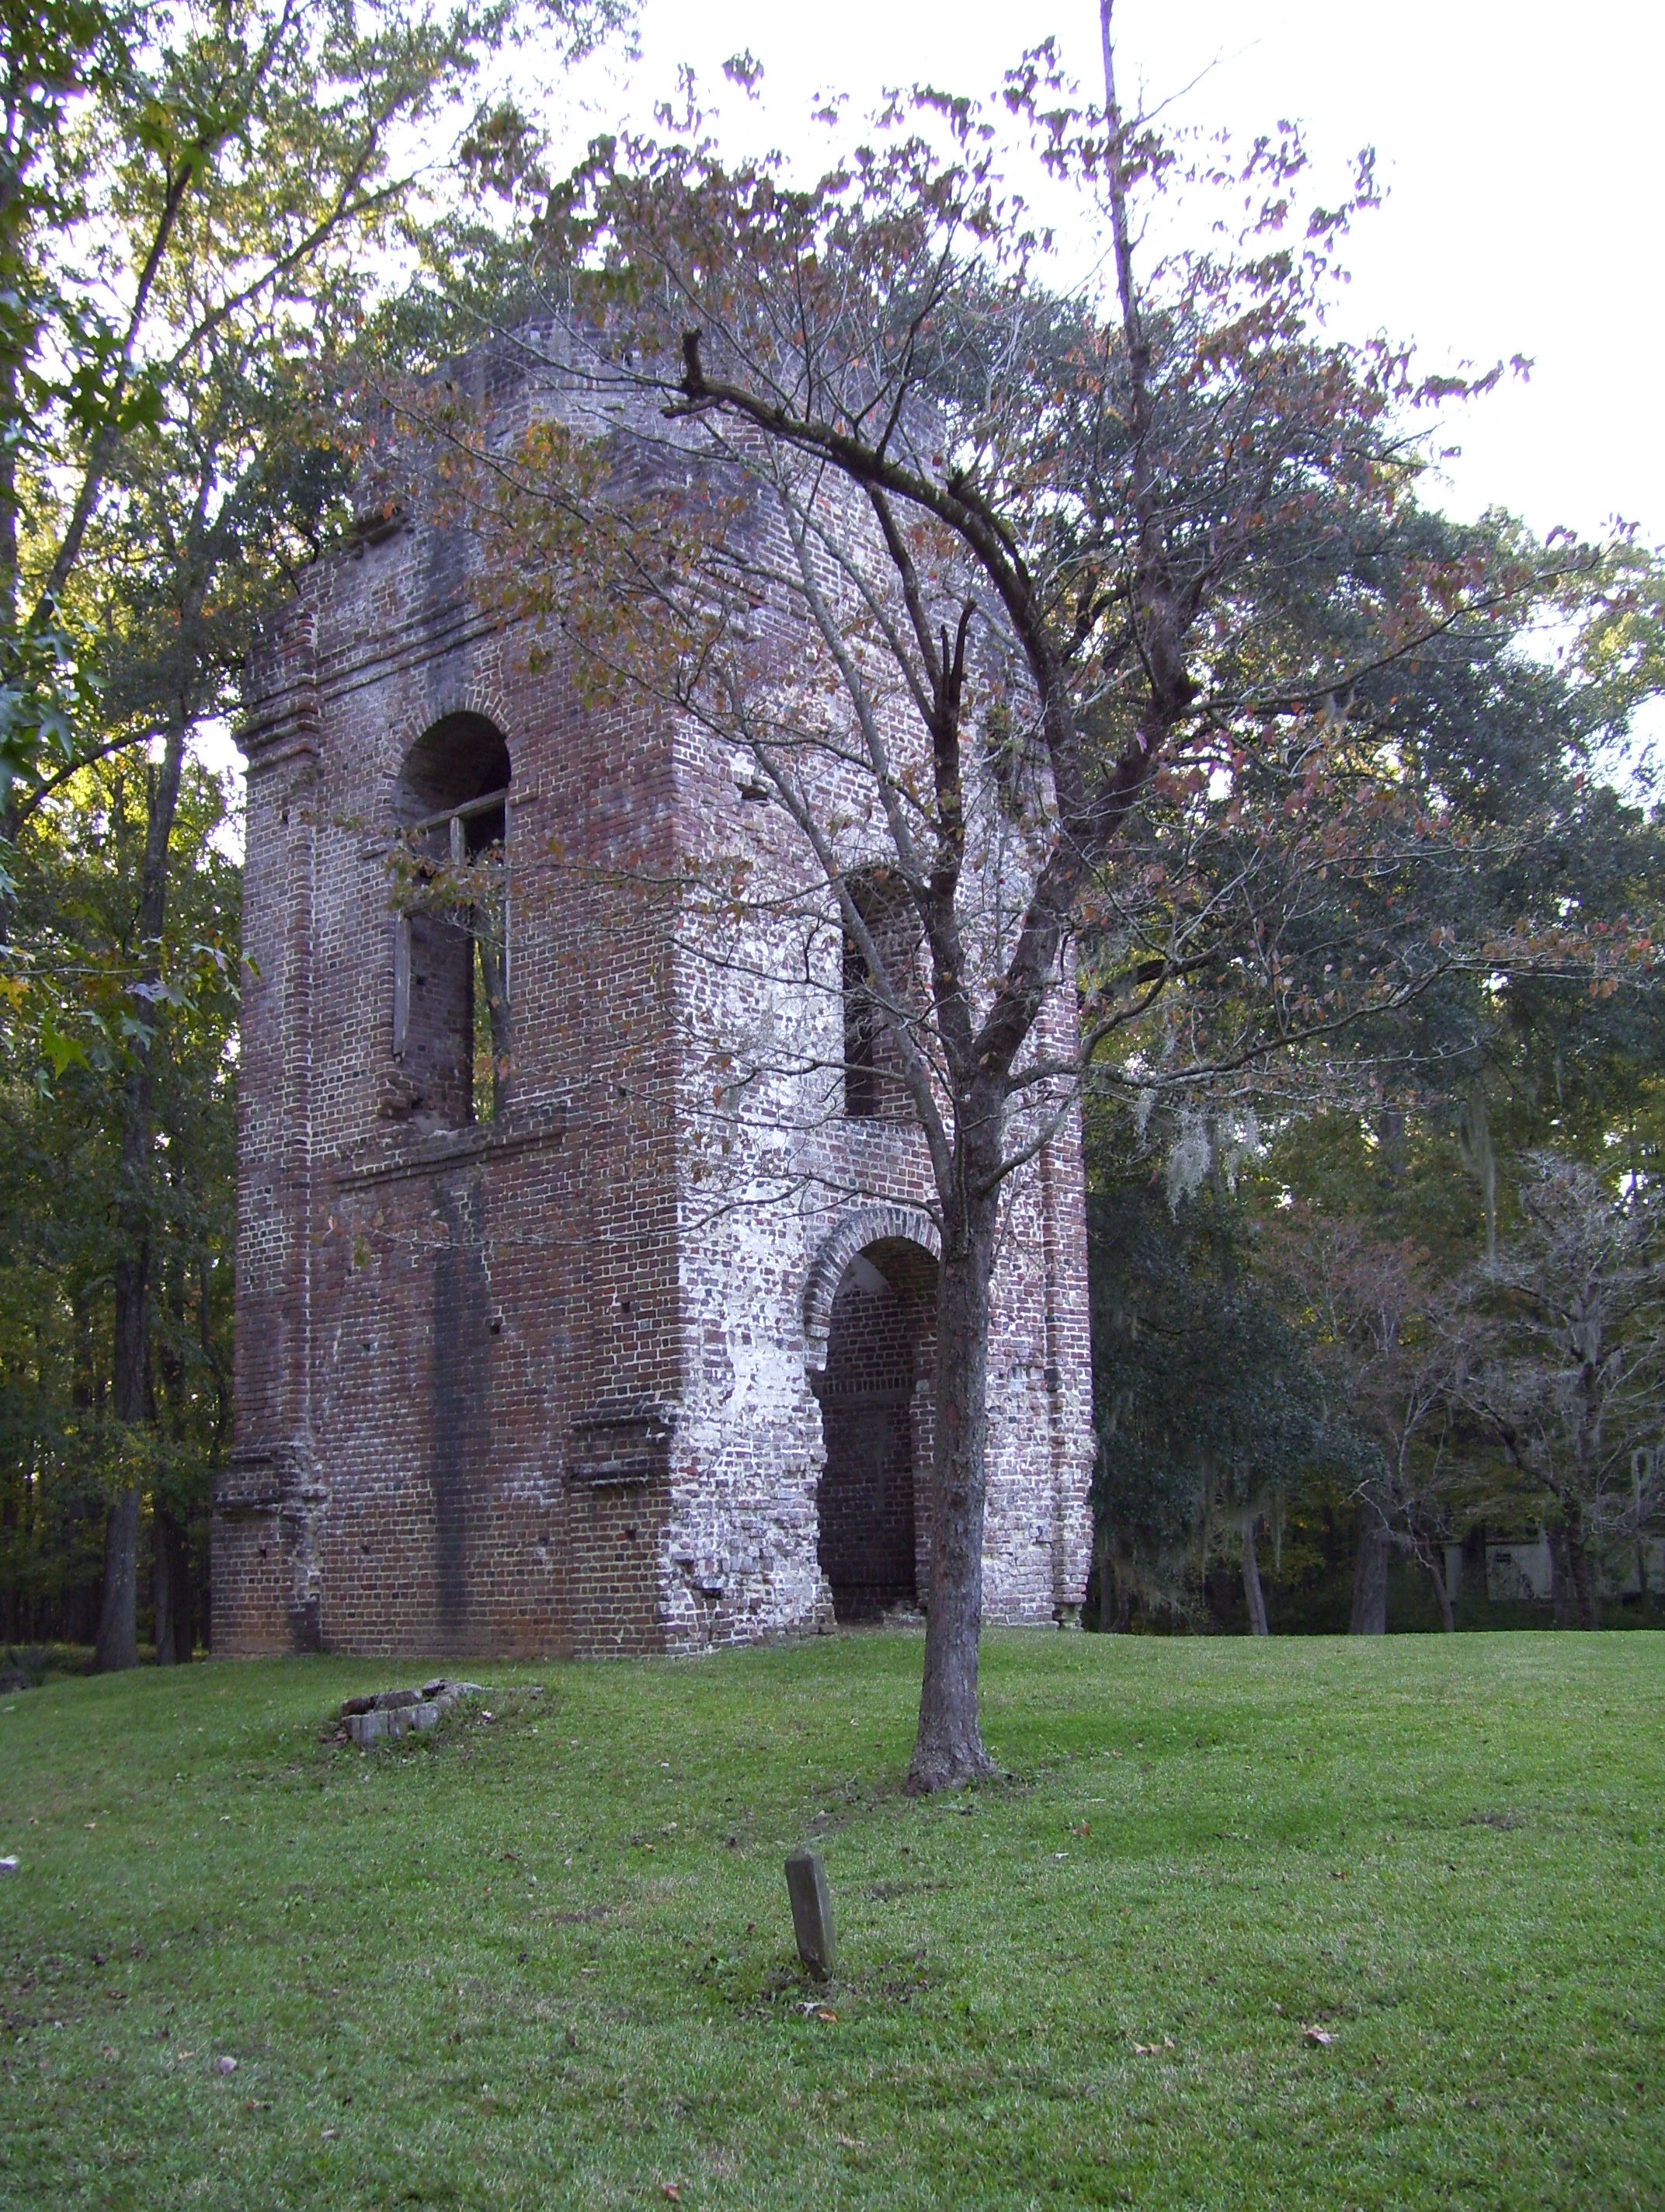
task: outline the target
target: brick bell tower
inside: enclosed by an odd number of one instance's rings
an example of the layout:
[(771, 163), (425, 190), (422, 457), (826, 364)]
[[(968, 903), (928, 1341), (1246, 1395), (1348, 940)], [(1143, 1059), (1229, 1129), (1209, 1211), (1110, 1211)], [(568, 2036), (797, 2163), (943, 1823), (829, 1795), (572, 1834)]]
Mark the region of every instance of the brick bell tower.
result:
[[(477, 611), (468, 534), (393, 514), (310, 573), (252, 670), (241, 743), (248, 759), (235, 1447), (215, 1492), (215, 1651), (571, 1655), (682, 1650), (910, 1612), (927, 1571), (936, 1236), (918, 1133), (885, 1107), (872, 1053), (840, 1009), (839, 939), (829, 933), (825, 986), (747, 1010), (842, 1075), (836, 1095), (789, 1096), (737, 1133), (725, 1173), (736, 1190), (790, 1151), (794, 1198), (773, 1206), (723, 1206), (689, 1167), (709, 1089), (701, 1043), (721, 1018), (687, 910), (641, 895), (644, 856), (660, 881), (712, 835), (752, 840), (765, 866), (787, 828), (700, 732), (642, 712), (587, 710), (561, 660), (534, 665), (516, 635)], [(1067, 1122), (1013, 1183), (994, 1297), (986, 1616), (1036, 1624), (1073, 1618), (1085, 1580), (1091, 1433), (1080, 1142)]]

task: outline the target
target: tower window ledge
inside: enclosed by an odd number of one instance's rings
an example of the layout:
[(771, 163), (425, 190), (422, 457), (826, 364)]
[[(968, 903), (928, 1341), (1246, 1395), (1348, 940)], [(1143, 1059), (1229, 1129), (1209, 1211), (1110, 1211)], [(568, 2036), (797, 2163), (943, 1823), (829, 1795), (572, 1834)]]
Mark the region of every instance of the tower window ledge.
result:
[(563, 1104), (537, 1105), (528, 1103), (503, 1121), (470, 1124), (459, 1128), (389, 1135), (373, 1150), (368, 1147), (333, 1163), (331, 1171), (338, 1187), (353, 1187), (429, 1172), (460, 1162), (484, 1157), (495, 1157), (562, 1140), (568, 1116)]

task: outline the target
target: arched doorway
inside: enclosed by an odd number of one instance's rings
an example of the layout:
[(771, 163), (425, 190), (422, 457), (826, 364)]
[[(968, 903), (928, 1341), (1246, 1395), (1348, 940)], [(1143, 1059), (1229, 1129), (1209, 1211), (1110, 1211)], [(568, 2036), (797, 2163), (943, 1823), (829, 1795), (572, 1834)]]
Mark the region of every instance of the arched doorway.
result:
[(928, 1250), (905, 1237), (889, 1237), (866, 1244), (845, 1266), (832, 1302), (825, 1363), (816, 1385), (822, 1413), (826, 1458), (818, 1491), (818, 1562), (832, 1591), (836, 1619), (841, 1623), (878, 1620), (891, 1609), (915, 1602), (926, 1563), (922, 1546), (932, 1458), (937, 1263)]

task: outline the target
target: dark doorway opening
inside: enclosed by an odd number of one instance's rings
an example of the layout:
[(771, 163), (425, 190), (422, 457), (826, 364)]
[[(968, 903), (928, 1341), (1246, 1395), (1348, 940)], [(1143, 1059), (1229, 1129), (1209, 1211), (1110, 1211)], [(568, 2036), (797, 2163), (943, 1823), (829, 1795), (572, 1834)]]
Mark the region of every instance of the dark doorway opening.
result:
[(826, 1365), (818, 1388), (826, 1458), (818, 1495), (818, 1562), (831, 1588), (836, 1619), (841, 1623), (878, 1620), (890, 1610), (915, 1603), (926, 1571), (924, 1537), (932, 1459), (937, 1266), (931, 1255), (910, 1241), (889, 1238), (867, 1246), (847, 1267), (833, 1302)]

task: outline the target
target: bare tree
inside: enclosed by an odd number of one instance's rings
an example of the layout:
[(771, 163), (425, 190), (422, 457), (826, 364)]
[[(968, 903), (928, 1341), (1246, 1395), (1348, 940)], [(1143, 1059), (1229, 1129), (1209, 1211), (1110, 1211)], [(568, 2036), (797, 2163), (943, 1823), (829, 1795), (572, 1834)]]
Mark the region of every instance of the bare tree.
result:
[[(864, 1012), (831, 1043), (757, 1031), (755, 990), (714, 999), (713, 1142), (788, 1079), (873, 1082), (904, 1107), (941, 1235), (931, 1592), (914, 1787), (933, 1790), (987, 1772), (977, 1711), (989, 1295), (1006, 1203), (1115, 1041), (1169, 997), (1203, 1060), (1247, 1068), (1276, 1045), (1417, 994), (1449, 956), (1422, 925), (1312, 988), (1299, 987), (1259, 898), (1303, 811), (1329, 826), (1295, 872), (1311, 886), (1348, 866), (1338, 818), (1358, 823), (1369, 875), (1382, 823), (1404, 815), (1391, 766), (1347, 719), (1352, 687), (1460, 622), (1541, 589), (1532, 565), (1435, 547), (1382, 566), (1416, 475), (1401, 416), (1421, 397), (1403, 352), (1329, 338), (1320, 310), (1349, 209), (1371, 196), (1367, 165), (1346, 207), (1294, 214), (1303, 154), (1291, 136), (1258, 143), (1229, 179), (1250, 208), (1239, 246), (1139, 273), (1133, 196), (1177, 184), (1171, 150), (1117, 106), (1106, 15), (1106, 103), (1081, 106), (1042, 53), (1009, 81), (1005, 105), (1108, 237), (1109, 295), (1062, 301), (1036, 277), (1037, 240), (1000, 174), (995, 128), (974, 105), (923, 93), (879, 118), (869, 143), (799, 191), (764, 167), (727, 167), (703, 139), (610, 141), (550, 204), (533, 267), (552, 312), (507, 336), (538, 398), (484, 423), (434, 386), (404, 404), (472, 466), (462, 477), (493, 542), (499, 605), (562, 634), (592, 690), (647, 699), (732, 757), (738, 782), (764, 804), (663, 890), (729, 922), (728, 970), (835, 1000), (854, 982)], [(1209, 882), (1151, 851), (1141, 826), (1152, 803), (1249, 785), (1259, 769), (1277, 787), (1235, 861)], [(779, 1200), (793, 1181), (785, 1166), (739, 1201)], [(1347, 625), (1314, 625), (1311, 608), (1346, 605)], [(1094, 954), (1078, 1008), (1076, 946)]]
[(1638, 1539), (1657, 1505), (1657, 1442), (1665, 1427), (1665, 1272), (1658, 1200), (1644, 1187), (1615, 1199), (1588, 1166), (1540, 1152), (1519, 1194), (1526, 1226), (1475, 1278), (1468, 1292), (1476, 1344), (1459, 1382), (1463, 1398), (1507, 1455), (1525, 1492), (1546, 1505), (1559, 1617), (1589, 1629), (1599, 1626), (1603, 1551), (1620, 1538)]

